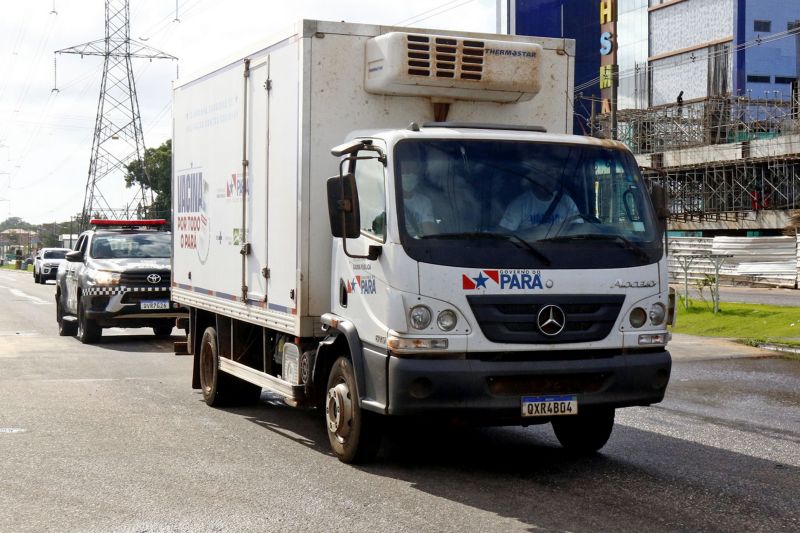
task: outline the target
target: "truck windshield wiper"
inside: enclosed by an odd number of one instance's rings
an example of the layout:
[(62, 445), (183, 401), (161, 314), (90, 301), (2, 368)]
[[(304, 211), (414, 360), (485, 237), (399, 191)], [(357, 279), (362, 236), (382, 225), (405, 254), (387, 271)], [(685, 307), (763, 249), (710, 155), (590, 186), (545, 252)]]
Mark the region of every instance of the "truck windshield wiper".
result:
[(510, 241), (525, 249), (538, 258), (548, 266), (551, 264), (551, 260), (544, 254), (535, 248), (527, 241), (515, 234), (511, 233), (487, 232), (476, 231), (478, 232), (459, 232), (432, 234), (425, 235), (418, 237), (421, 239), (445, 239), (454, 240), (458, 239), (481, 238)]
[(600, 240), (614, 242), (623, 248), (632, 252), (638, 257), (645, 261), (650, 261), (650, 256), (643, 248), (626, 238), (620, 235), (594, 234), (579, 234), (577, 235), (572, 235), (558, 236), (540, 240), (539, 242), (566, 242), (580, 240)]

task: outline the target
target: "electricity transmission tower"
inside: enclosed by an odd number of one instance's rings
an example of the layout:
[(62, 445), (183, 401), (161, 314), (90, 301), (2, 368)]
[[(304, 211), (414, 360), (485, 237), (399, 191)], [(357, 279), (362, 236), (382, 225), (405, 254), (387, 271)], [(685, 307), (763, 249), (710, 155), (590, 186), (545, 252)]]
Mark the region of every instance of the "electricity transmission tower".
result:
[(154, 196), (144, 173), (145, 183), (141, 183), (133, 198), (123, 206), (112, 206), (101, 189), (100, 182), (111, 175), (124, 172), (124, 165), (137, 160), (141, 162), (144, 170), (143, 159), (145, 147), (131, 59), (135, 58), (176, 60), (177, 58), (130, 38), (130, 19), (129, 0), (105, 0), (105, 38), (56, 51), (56, 54), (72, 54), (100, 56), (104, 57), (104, 64), (89, 168), (82, 211), (82, 224), (86, 225), (91, 217), (98, 216), (111, 219), (128, 218), (141, 218), (147, 215)]

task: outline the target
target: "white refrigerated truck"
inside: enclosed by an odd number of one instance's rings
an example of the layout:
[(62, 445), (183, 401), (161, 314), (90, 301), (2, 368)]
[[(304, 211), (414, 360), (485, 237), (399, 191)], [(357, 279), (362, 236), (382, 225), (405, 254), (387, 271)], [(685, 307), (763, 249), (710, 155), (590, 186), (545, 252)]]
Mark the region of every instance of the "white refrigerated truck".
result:
[(454, 418), (490, 424), (551, 424), (565, 447), (586, 451), (602, 448), (612, 431), (615, 408), (660, 402), (669, 380), (671, 361), (666, 345), (672, 312), (663, 244), (663, 221), (630, 153), (620, 143), (571, 135), (574, 41), (303, 20), (295, 28), (249, 55), (174, 87), (173, 192), (174, 239), (172, 297), (190, 309), (187, 350), (194, 355), (193, 383), (210, 406), (257, 401), (263, 388), (284, 398), (290, 405), (322, 408), (332, 449), (343, 462), (366, 460), (376, 452), (383, 423), (393, 417)]

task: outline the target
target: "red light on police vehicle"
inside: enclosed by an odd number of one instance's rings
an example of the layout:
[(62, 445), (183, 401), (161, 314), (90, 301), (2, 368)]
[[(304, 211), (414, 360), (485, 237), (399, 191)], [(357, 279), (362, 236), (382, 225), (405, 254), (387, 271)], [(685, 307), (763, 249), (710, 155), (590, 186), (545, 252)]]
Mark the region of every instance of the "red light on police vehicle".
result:
[(167, 224), (166, 219), (154, 219), (132, 220), (121, 220), (99, 219), (90, 219), (90, 225), (99, 226), (124, 226), (128, 227), (139, 226), (163, 226)]

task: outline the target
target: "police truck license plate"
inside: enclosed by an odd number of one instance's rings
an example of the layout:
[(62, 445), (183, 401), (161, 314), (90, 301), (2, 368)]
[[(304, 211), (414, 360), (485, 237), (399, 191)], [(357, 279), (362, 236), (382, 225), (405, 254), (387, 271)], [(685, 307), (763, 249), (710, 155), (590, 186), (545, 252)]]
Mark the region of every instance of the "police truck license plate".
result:
[(573, 395), (557, 395), (553, 396), (526, 396), (522, 397), (522, 417), (551, 416), (576, 415), (578, 411), (577, 396)]
[(142, 300), (140, 303), (140, 310), (168, 310), (170, 307), (168, 300)]

